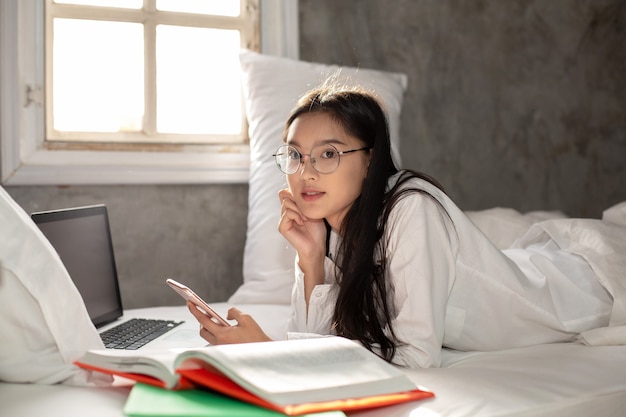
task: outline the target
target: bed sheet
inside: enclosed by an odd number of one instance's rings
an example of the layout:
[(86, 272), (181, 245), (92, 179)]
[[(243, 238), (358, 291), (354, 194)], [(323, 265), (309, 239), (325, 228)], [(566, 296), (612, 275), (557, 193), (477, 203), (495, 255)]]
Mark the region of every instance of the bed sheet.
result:
[[(407, 375), (417, 384), (433, 391), (437, 396), (433, 399), (350, 414), (359, 417), (418, 417), (447, 416), (451, 417), (482, 416), (587, 416), (591, 415), (622, 416), (626, 406), (626, 346), (599, 346), (591, 347), (574, 343), (564, 343), (493, 352), (444, 352), (444, 368), (406, 370)], [(53, 417), (70, 416), (123, 417), (122, 409), (130, 388), (126, 382), (118, 380), (116, 386), (104, 388), (15, 384), (0, 383), (0, 416), (22, 417), (44, 415)], [(290, 309), (287, 305), (238, 305), (241, 310), (252, 315), (273, 338), (284, 337)], [(193, 320), (184, 306), (131, 310), (127, 316), (166, 317), (178, 317)], [(225, 314), (228, 307), (227, 303), (217, 303), (212, 306), (221, 314)]]

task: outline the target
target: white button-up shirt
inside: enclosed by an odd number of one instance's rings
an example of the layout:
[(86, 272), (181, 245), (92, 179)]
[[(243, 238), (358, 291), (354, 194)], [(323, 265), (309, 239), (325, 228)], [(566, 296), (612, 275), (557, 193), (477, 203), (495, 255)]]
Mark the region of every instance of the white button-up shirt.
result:
[[(529, 233), (531, 241), (517, 243), (515, 248), (502, 251), (496, 247), (444, 193), (426, 181), (414, 179), (404, 186), (415, 187), (428, 193), (412, 193), (400, 200), (390, 214), (384, 240), (387, 245), (387, 273), (392, 285), (389, 294), (393, 311), (392, 327), (400, 343), (393, 362), (411, 367), (440, 366), (442, 346), (462, 350), (494, 350), (551, 342), (572, 340), (580, 331), (608, 325), (613, 301), (584, 257), (559, 248), (546, 232)], [(332, 232), (329, 257), (325, 261), (325, 284), (314, 287), (309, 301), (308, 314), (304, 297), (303, 273), (296, 264), (296, 276), (292, 297), (293, 311), (289, 326), (291, 332), (322, 334), (332, 334), (332, 317), (336, 301), (337, 283), (333, 255), (341, 238)], [(390, 186), (397, 181), (397, 176), (390, 179)]]

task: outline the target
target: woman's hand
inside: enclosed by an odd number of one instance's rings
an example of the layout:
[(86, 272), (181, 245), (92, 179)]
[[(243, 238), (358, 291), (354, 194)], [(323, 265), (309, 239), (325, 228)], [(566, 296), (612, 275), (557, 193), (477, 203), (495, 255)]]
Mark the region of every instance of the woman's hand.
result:
[(298, 256), (298, 264), (304, 275), (304, 295), (307, 306), (307, 310), (311, 294), (316, 285), (324, 284), (324, 260), (326, 253), (326, 245), (327, 229), (323, 219), (307, 219), (300, 211), (289, 189), (283, 189), (278, 193), (281, 200), (281, 215), (278, 230), (285, 237), (296, 251)]
[(227, 319), (237, 321), (237, 324), (232, 326), (223, 326), (215, 322), (191, 302), (187, 302), (187, 307), (200, 324), (200, 336), (212, 345), (240, 343), (271, 341), (271, 340), (251, 316), (242, 312), (238, 309), (233, 307), (228, 310)]
[(300, 259), (318, 256), (322, 258), (325, 256), (326, 234), (326, 226), (323, 219), (308, 219), (301, 213), (296, 204), (291, 193), (288, 189), (282, 189), (279, 193), (279, 197), (281, 201), (281, 215), (278, 228), (280, 233), (288, 240), (291, 245), (298, 253)]

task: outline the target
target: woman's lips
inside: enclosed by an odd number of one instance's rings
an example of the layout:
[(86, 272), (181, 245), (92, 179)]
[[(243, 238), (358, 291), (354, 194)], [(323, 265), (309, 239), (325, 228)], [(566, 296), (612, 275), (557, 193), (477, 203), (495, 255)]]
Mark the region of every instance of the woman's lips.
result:
[(320, 191), (305, 191), (301, 193), (301, 196), (304, 201), (309, 202), (315, 201), (321, 198), (325, 193)]

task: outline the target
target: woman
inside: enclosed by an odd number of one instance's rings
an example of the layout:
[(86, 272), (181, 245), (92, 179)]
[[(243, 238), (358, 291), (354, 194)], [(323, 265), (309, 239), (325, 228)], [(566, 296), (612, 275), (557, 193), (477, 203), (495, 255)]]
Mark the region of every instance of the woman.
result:
[[(503, 252), (496, 248), (446, 195), (434, 180), (423, 174), (397, 169), (392, 160), (386, 116), (375, 97), (359, 89), (328, 85), (312, 91), (301, 99), (287, 120), (283, 144), (275, 154), (278, 166), (287, 176), (288, 188), (279, 192), (282, 206), (279, 230), (296, 251), (296, 280), (292, 300), (293, 313), (289, 326), (293, 332), (338, 335), (356, 340), (388, 361), (412, 367), (440, 366), (442, 346), (464, 350), (492, 350), (574, 339), (579, 332), (609, 324), (613, 299), (600, 283), (590, 265), (583, 257), (559, 249), (547, 234), (539, 233), (527, 247)], [(219, 327), (190, 305), (192, 312), (202, 325), (201, 335), (212, 344), (270, 340), (253, 319), (233, 307), (227, 318), (237, 321), (237, 326)]]

